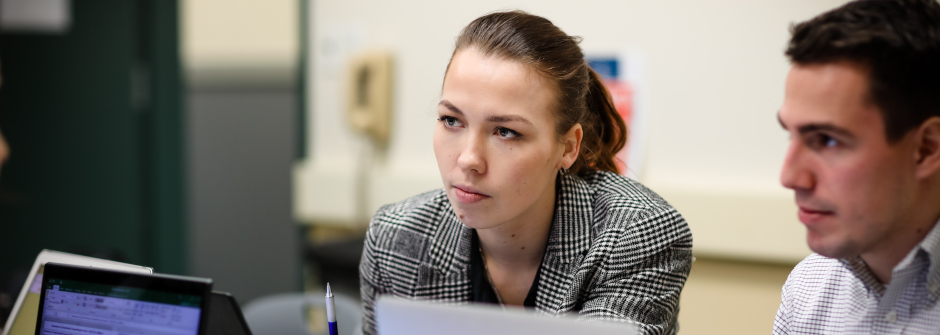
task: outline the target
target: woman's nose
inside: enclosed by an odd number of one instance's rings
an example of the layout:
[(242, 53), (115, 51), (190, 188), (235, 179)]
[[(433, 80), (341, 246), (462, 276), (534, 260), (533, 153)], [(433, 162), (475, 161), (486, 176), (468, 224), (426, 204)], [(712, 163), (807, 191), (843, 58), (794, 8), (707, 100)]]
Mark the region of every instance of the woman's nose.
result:
[(486, 172), (485, 155), (485, 145), (481, 137), (471, 135), (467, 140), (457, 160), (458, 167), (465, 171), (472, 171), (478, 174), (483, 174)]

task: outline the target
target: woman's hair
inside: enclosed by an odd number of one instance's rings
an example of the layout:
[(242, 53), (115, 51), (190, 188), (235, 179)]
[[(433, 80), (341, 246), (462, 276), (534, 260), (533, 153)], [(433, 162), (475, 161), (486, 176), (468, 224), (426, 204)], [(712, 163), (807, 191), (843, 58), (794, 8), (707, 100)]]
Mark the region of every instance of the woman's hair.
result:
[(583, 129), (583, 137), (578, 158), (570, 168), (570, 173), (581, 174), (594, 170), (617, 172), (615, 156), (626, 143), (627, 129), (623, 120), (616, 110), (611, 97), (598, 75), (587, 64), (579, 46), (580, 38), (566, 34), (547, 19), (521, 11), (492, 13), (478, 18), (465, 27), (457, 38), (454, 54), (462, 50), (471, 48), (485, 55), (528, 64), (556, 87), (554, 111), (557, 120), (556, 131), (560, 139), (573, 125), (580, 123)]

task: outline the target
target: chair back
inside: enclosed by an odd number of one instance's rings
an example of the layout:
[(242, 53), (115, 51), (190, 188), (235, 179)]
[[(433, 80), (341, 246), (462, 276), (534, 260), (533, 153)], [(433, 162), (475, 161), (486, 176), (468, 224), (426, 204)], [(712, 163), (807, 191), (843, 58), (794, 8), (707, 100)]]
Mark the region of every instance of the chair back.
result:
[[(258, 335), (329, 335), (328, 324), (326, 320), (325, 298), (323, 293), (290, 293), (262, 297), (246, 305), (243, 309), (244, 316), (253, 334)], [(334, 291), (334, 299), (339, 335), (356, 335), (361, 334), (362, 311), (358, 302)]]

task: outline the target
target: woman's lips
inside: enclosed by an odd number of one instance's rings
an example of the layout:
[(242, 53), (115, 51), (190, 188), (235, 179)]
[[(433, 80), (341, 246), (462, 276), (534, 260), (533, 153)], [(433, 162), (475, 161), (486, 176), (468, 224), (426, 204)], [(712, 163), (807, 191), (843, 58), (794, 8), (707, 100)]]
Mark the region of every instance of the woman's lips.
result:
[(490, 197), (480, 193), (474, 189), (469, 187), (463, 186), (456, 186), (455, 184), (454, 188), (456, 197), (461, 203), (468, 204), (475, 203)]

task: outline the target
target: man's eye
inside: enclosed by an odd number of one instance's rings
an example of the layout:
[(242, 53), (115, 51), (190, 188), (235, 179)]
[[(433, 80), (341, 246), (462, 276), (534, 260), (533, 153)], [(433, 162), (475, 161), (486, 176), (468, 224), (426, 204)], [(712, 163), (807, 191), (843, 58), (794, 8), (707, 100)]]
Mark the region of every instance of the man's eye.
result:
[(517, 132), (508, 128), (501, 127), (497, 127), (495, 133), (499, 136), (505, 138), (515, 138), (520, 136), (521, 135)]
[(838, 140), (828, 135), (824, 134), (815, 134), (808, 139), (808, 145), (812, 148), (820, 149), (829, 148), (834, 148), (839, 146), (840, 144)]

